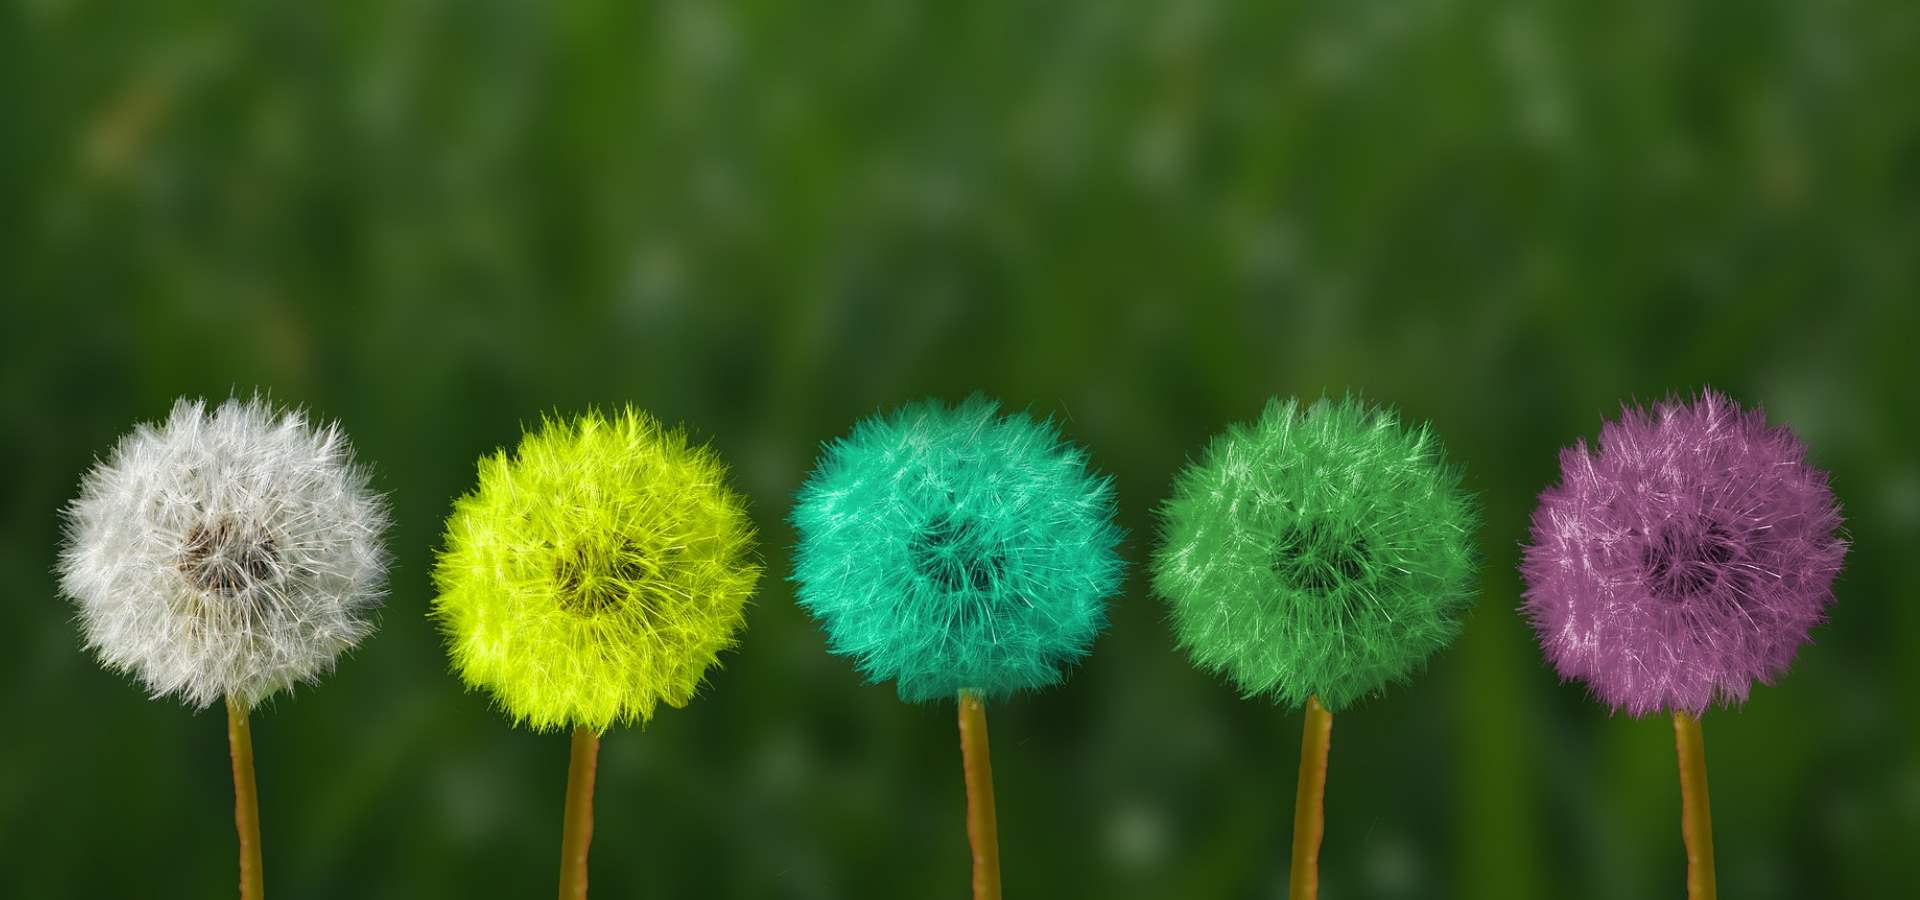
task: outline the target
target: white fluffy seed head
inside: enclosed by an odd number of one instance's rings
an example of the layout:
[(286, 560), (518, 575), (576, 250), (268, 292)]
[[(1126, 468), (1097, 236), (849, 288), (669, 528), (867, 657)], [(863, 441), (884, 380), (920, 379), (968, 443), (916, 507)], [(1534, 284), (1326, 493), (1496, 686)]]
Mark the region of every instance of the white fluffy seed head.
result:
[(83, 478), (79, 496), (65, 509), (66, 540), (59, 563), (62, 590), (77, 606), (86, 643), (108, 667), (137, 676), (155, 697), (174, 695), (199, 708), (228, 695), (249, 706), (299, 681), (311, 682), (330, 669), (339, 655), (369, 634), (384, 591), (387, 556), (380, 543), (388, 521), (385, 499), (370, 489), (366, 471), (353, 463), (350, 445), (335, 422), (313, 427), (300, 410), (280, 411), (259, 397), (229, 400), (212, 410), (203, 401), (180, 399), (163, 425), (141, 424)]

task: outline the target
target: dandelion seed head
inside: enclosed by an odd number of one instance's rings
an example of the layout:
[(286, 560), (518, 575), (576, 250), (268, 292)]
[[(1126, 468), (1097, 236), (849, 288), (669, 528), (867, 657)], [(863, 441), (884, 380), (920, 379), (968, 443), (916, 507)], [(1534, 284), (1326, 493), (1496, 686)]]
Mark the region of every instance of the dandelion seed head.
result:
[(549, 419), (524, 437), (512, 455), (498, 452), (480, 461), (478, 486), (456, 502), (433, 575), (439, 592), (432, 609), (447, 639), (453, 667), (467, 685), (489, 691), (511, 720), (539, 731), (581, 727), (602, 731), (617, 723), (646, 722), (661, 703), (677, 708), (689, 702), (721, 652), (733, 646), (761, 569), (754, 558), (754, 529), (743, 497), (727, 485), (727, 468), (715, 452), (629, 407), (609, 417), (594, 410), (571, 420)]
[(1477, 507), (1428, 426), (1404, 427), (1393, 412), (1351, 399), (1322, 400), (1303, 409), (1293, 401), (1271, 401), (1256, 422), (1231, 424), (1176, 479), (1172, 495), (1160, 508), (1161, 541), (1153, 556), (1153, 589), (1168, 602), (1177, 640), (1200, 668), (1227, 676), (1248, 696), (1264, 695), (1297, 708), (1313, 697), (1334, 711), (1408, 676), (1459, 633), (1461, 616), (1475, 595)]
[(1582, 680), (1608, 706), (1637, 716), (1659, 711), (1702, 713), (1712, 705), (1744, 703), (1754, 682), (1770, 683), (1785, 671), (1832, 599), (1832, 584), (1845, 555), (1840, 512), (1823, 472), (1807, 464), (1805, 446), (1785, 427), (1768, 427), (1762, 410), (1747, 411), (1711, 388), (1690, 402), (1670, 398), (1650, 409), (1626, 408), (1618, 420), (1604, 423), (1597, 450), (1582, 441), (1561, 454), (1561, 481), (1542, 492), (1521, 567), (1527, 585), (1523, 608), (1550, 663), (1564, 680)]
[(1123, 572), (1111, 481), (1090, 471), (1086, 451), (1062, 441), (1055, 425), (1018, 413), (1001, 416), (996, 403), (976, 394), (956, 406), (922, 401), (858, 423), (849, 435), (829, 443), (791, 513), (799, 539), (793, 560), (798, 602), (822, 624), (831, 652), (851, 657), (870, 681), (893, 681), (903, 701), (952, 699), (962, 689), (994, 698), (1060, 683), (1070, 666), (1086, 654), (1106, 621), (1106, 602), (1119, 588)]
[(297, 683), (314, 681), (332, 667), (339, 655), (369, 635), (384, 593), (387, 556), (380, 543), (388, 521), (385, 499), (373, 491), (338, 424), (312, 425), (300, 410), (279, 410), (258, 396), (248, 400), (231, 399), (211, 409), (201, 400), (181, 399), (163, 424), (140, 424), (83, 478), (79, 495), (65, 510), (65, 539), (58, 566), (62, 591), (75, 603), (85, 642), (108, 667), (136, 676), (155, 697), (175, 696), (198, 708), (230, 695), (250, 706)]

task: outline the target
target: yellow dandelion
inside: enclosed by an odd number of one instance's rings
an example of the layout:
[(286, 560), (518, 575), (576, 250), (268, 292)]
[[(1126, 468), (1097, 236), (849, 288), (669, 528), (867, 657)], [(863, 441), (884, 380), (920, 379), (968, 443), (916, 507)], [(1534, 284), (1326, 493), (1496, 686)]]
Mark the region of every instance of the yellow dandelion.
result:
[(548, 418), (509, 455), (502, 450), (480, 460), (478, 486), (456, 502), (433, 574), (438, 591), (432, 612), (446, 634), (453, 668), (468, 686), (488, 690), (512, 721), (539, 731), (575, 730), (562, 875), (563, 896), (584, 896), (592, 776), (599, 735), (615, 723), (647, 722), (661, 702), (678, 708), (690, 700), (720, 652), (733, 646), (761, 568), (754, 560), (754, 530), (742, 496), (726, 486), (727, 467), (709, 447), (690, 445), (683, 431), (664, 428), (646, 413), (627, 408), (611, 418), (592, 411), (569, 421)]

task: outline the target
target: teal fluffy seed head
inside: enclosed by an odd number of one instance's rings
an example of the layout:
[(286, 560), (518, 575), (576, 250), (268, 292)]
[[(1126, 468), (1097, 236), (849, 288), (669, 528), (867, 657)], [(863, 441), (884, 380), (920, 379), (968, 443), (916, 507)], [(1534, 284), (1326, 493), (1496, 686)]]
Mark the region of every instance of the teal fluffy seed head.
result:
[(964, 689), (992, 698), (1062, 682), (1067, 667), (1087, 653), (1106, 620), (1105, 605), (1123, 580), (1111, 480), (1089, 471), (1086, 451), (1062, 441), (1055, 425), (1018, 413), (1000, 417), (996, 403), (977, 395), (954, 407), (928, 400), (859, 422), (849, 436), (830, 442), (802, 490), (791, 518), (799, 537), (794, 570), (798, 602), (821, 623), (833, 652), (854, 658), (861, 672), (875, 682), (894, 680), (902, 700), (914, 702), (953, 697)]
[(1177, 639), (1201, 668), (1229, 676), (1247, 696), (1265, 694), (1297, 708), (1314, 696), (1335, 711), (1408, 676), (1456, 636), (1474, 593), (1477, 507), (1428, 426), (1403, 427), (1393, 412), (1349, 399), (1319, 401), (1302, 411), (1293, 401), (1271, 401), (1258, 421), (1232, 425), (1177, 477), (1172, 496), (1161, 508), (1162, 541), (1153, 558), (1152, 588), (1170, 603)]

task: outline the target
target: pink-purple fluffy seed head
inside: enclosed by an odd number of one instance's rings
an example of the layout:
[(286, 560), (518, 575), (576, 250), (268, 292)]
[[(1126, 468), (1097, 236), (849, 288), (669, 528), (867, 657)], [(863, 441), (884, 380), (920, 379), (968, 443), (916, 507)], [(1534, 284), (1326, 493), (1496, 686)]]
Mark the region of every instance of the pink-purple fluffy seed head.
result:
[(1561, 482), (1542, 492), (1521, 567), (1526, 583), (1524, 609), (1550, 662), (1564, 680), (1581, 680), (1607, 705), (1636, 716), (1664, 710), (1701, 714), (1713, 703), (1743, 703), (1755, 681), (1770, 683), (1786, 670), (1812, 627), (1821, 622), (1846, 550), (1839, 509), (1822, 471), (1805, 463), (1805, 447), (1787, 427), (1768, 427), (1763, 412), (1746, 410), (1709, 388), (1693, 403), (1670, 399), (1651, 410), (1625, 408), (1620, 420), (1604, 423), (1597, 452), (1581, 442), (1561, 453)]

